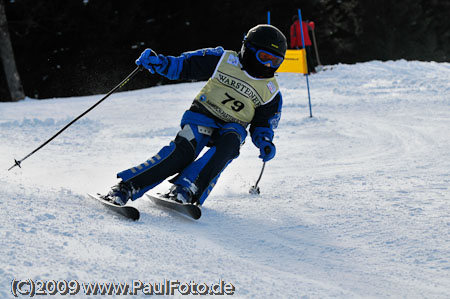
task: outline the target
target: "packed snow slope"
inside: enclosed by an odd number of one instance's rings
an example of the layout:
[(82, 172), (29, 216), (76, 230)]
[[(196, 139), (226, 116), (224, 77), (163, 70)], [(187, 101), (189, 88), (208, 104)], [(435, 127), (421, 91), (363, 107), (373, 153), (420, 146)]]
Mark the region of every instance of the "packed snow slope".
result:
[[(131, 203), (141, 211), (141, 220), (134, 222), (113, 214), (84, 194), (107, 191), (116, 181), (117, 172), (145, 161), (173, 139), (179, 129), (180, 118), (204, 83), (186, 83), (115, 94), (22, 164), (22, 168), (7, 169), (50, 137), (71, 120), (99, 100), (102, 95), (84, 97), (0, 103), (0, 298), (12, 297), (11, 284), (12, 279), (73, 280), (80, 282), (162, 282), (166, 280), (212, 284), (222, 280), (235, 286), (234, 298), (450, 298), (450, 63), (394, 61), (373, 61), (351, 65), (335, 65), (329, 70), (309, 76), (313, 115), (310, 119), (305, 77), (298, 74), (280, 74), (278, 78), (284, 98), (282, 118), (274, 140), (278, 150), (275, 159), (267, 163), (260, 185), (261, 193), (258, 197), (247, 192), (257, 179), (262, 166), (257, 150), (248, 137), (239, 157), (224, 171), (218, 184), (204, 204), (202, 218), (198, 221), (189, 220), (143, 199)], [(169, 185), (164, 183), (150, 192), (165, 191)]]

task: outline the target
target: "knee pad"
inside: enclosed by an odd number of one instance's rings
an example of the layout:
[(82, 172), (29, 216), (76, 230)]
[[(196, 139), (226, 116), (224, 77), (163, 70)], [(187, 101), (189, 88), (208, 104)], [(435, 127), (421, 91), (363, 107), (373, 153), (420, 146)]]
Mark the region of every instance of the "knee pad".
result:
[(223, 125), (223, 126), (220, 130), (220, 135), (222, 136), (226, 134), (231, 132), (235, 133), (238, 137), (240, 141), (241, 144), (243, 144), (247, 136), (247, 132), (245, 128), (241, 125), (236, 123), (227, 123)]
[(177, 134), (177, 138), (183, 138), (187, 140), (191, 145), (195, 153), (195, 157), (198, 155), (208, 142), (213, 132), (213, 128), (189, 124), (183, 126), (181, 131)]
[(215, 143), (216, 151), (216, 155), (218, 155), (222, 156), (226, 159), (230, 160), (235, 158), (240, 155), (239, 154), (241, 143), (240, 135), (237, 133), (233, 131), (228, 131), (230, 132), (226, 132), (221, 136), (218, 139)]

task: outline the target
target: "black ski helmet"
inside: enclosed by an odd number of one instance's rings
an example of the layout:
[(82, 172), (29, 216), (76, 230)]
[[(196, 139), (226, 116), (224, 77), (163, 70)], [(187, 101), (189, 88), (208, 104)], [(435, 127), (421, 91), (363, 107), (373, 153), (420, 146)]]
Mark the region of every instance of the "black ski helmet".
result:
[(287, 40), (283, 33), (277, 28), (271, 25), (265, 24), (260, 24), (250, 29), (244, 38), (241, 50), (241, 59), (245, 70), (251, 75), (257, 77), (272, 77), (277, 68), (267, 67), (263, 65), (256, 60), (255, 52), (252, 49), (260, 50), (261, 49), (280, 56), (284, 58), (287, 47)]

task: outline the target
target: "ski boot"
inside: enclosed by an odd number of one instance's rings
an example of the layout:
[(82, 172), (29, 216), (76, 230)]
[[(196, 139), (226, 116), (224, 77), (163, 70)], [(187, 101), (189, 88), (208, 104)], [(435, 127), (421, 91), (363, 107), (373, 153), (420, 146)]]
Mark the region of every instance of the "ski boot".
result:
[(173, 185), (170, 189), (163, 197), (168, 198), (182, 204), (194, 204), (194, 197), (198, 189), (196, 185), (185, 178), (184, 181), (186, 181), (186, 186), (177, 185)]
[(101, 198), (112, 203), (116, 205), (123, 206), (128, 202), (128, 200), (132, 199), (132, 196), (135, 194), (139, 191), (134, 188), (130, 182), (124, 182), (122, 181), (117, 184), (113, 186), (107, 195), (101, 196)]

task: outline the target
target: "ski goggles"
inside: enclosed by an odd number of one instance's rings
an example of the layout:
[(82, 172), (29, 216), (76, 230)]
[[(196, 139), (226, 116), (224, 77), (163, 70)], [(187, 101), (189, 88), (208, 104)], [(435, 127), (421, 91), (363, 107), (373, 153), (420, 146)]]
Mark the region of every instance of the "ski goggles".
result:
[(277, 68), (280, 66), (284, 59), (283, 57), (279, 56), (264, 50), (257, 50), (251, 43), (247, 43), (247, 48), (254, 52), (258, 61), (259, 62), (264, 65), (268, 64), (273, 68)]
[(272, 68), (276, 68), (280, 66), (284, 59), (283, 57), (275, 55), (271, 53), (264, 50), (260, 50), (256, 51), (256, 57), (258, 61), (264, 65), (269, 64)]

